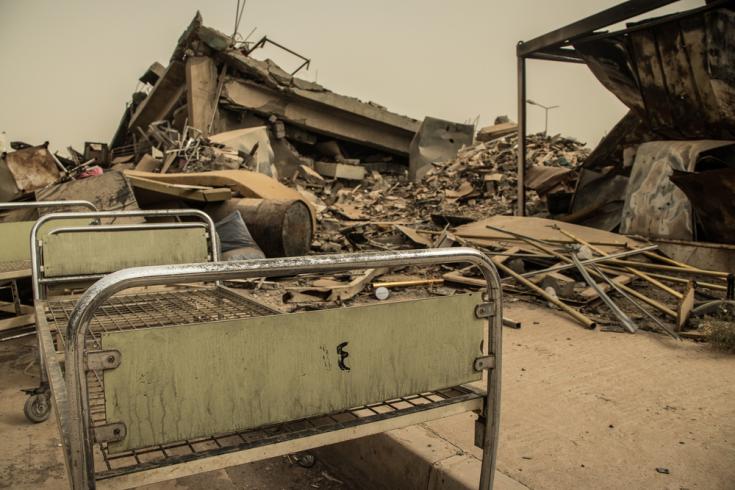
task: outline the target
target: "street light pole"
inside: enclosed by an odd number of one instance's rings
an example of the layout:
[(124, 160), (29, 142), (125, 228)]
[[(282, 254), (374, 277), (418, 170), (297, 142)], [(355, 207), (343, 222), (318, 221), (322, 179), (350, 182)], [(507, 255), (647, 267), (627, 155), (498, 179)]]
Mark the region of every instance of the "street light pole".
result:
[(544, 109), (545, 111), (545, 125), (544, 134), (545, 138), (547, 136), (548, 128), (548, 114), (549, 110), (554, 109), (560, 107), (559, 105), (547, 106), (544, 105), (536, 102), (530, 99), (526, 99), (526, 102), (531, 105), (535, 105), (540, 107)]

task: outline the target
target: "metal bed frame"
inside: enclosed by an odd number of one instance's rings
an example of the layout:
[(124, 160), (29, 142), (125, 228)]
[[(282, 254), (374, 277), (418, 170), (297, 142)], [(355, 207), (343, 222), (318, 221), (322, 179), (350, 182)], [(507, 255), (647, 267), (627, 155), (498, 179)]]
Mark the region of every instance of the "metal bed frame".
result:
[[(52, 318), (68, 310), (69, 302), (73, 305), (73, 300), (63, 296), (48, 302), (49, 287), (69, 283), (75, 288), (82, 288), (103, 276), (103, 274), (87, 274), (78, 276), (54, 277), (45, 277), (43, 259), (44, 238), (67, 233), (76, 233), (110, 231), (140, 231), (204, 227), (209, 241), (208, 248), (209, 259), (215, 261), (219, 260), (219, 251), (214, 223), (210, 217), (202, 211), (189, 209), (177, 210), (95, 211), (91, 212), (51, 213), (40, 218), (33, 227), (30, 234), (31, 277), (34, 297), (40, 371), (40, 386), (24, 390), (29, 396), (25, 403), (24, 412), (29, 421), (36, 423), (45, 421), (50, 416), (51, 406), (51, 394), (48, 377), (46, 360), (43, 354), (43, 329), (49, 326), (48, 314)], [(103, 225), (98, 223), (100, 218), (129, 218), (132, 217), (155, 218), (179, 218), (183, 217), (196, 218), (199, 222), (122, 224)], [(49, 222), (74, 220), (76, 225), (50, 229), (43, 237), (39, 237), (41, 228), (49, 229)], [(63, 346), (63, 328), (52, 322), (55, 341)], [(81, 219), (93, 220), (91, 224), (86, 226), (78, 226), (76, 222)]]
[[(493, 263), (482, 253), (472, 248), (439, 249), (329, 255), (242, 261), (136, 267), (108, 274), (91, 286), (79, 297), (47, 301), (39, 297), (37, 306), (42, 354), (46, 363), (72, 489), (127, 488), (159, 482), (349, 440), (467, 411), (477, 412), (475, 443), (484, 450), (479, 488), (492, 489), (498, 433), (502, 328), (502, 302), (499, 278)], [(463, 369), (473, 373), (472, 380), (484, 380), (483, 390), (461, 381), (459, 385), (443, 386), (351, 406), (321, 408), (300, 418), (268, 421), (260, 424), (144, 445), (121, 447), (122, 441), (136, 433), (136, 427), (107, 417), (119, 394), (114, 391), (114, 376), (128, 361), (136, 370), (147, 360), (145, 343), (135, 343), (127, 350), (108, 346), (108, 340), (154, 335), (169, 342), (182, 332), (185, 342), (190, 335), (215, 336), (218, 330), (235, 326), (228, 333), (246, 330), (245, 322), (270, 322), (270, 329), (256, 323), (260, 330), (247, 330), (246, 334), (264, 335), (282, 325), (295, 327), (288, 336), (308, 327), (307, 315), (339, 315), (354, 309), (367, 316), (403, 305), (422, 309), (453, 298), (472, 308), (445, 312), (445, 316), (464, 315), (457, 325), (437, 325), (443, 335), (458, 335), (452, 328), (470, 321), (480, 338), (471, 359), (459, 359)], [(283, 314), (262, 306), (220, 285), (221, 280), (333, 272), (393, 266), (444, 264), (465, 262), (479, 267), (487, 282), (487, 292), (422, 300), (289, 314)], [(358, 377), (361, 364), (357, 353), (349, 359), (354, 370), (342, 365), (348, 354), (337, 349), (340, 367)], [(126, 402), (148, 396), (143, 383), (125, 393)], [(227, 358), (217, 362), (220, 369), (239, 368), (243, 359)], [(442, 361), (433, 353), (418, 371), (427, 371)], [(177, 392), (175, 401), (182, 404), (201, 403), (202, 394), (192, 400)], [(394, 323), (386, 328), (412, 331), (423, 325)], [(182, 289), (168, 290), (139, 289), (174, 285)], [(419, 335), (415, 343), (430, 342)], [(210, 358), (203, 350), (201, 355), (207, 363)], [(147, 417), (144, 426), (155, 424)], [(256, 365), (245, 361), (245, 369)], [(346, 371), (332, 370), (342, 377)], [(165, 356), (163, 347), (155, 353)], [(54, 345), (53, 330), (59, 337)]]
[[(4, 253), (0, 260), (0, 288), (11, 288), (12, 303), (1, 303), (0, 308), (7, 313), (15, 313), (14, 317), (0, 320), (0, 331), (4, 331), (33, 325), (35, 321), (32, 307), (21, 304), (17, 281), (22, 279), (31, 277), (31, 269), (30, 250), (26, 248), (28, 244), (28, 236), (24, 236), (21, 232), (26, 229), (30, 230), (32, 222), (2, 222), (0, 227), (3, 237), (2, 248), (15, 251), (20, 248), (25, 248), (25, 253), (20, 256), (15, 256), (8, 260)], [(0, 203), (0, 211), (22, 209), (36, 209), (52, 207), (84, 207), (94, 211), (98, 210), (91, 202), (80, 200), (71, 200), (67, 201), (49, 201)]]

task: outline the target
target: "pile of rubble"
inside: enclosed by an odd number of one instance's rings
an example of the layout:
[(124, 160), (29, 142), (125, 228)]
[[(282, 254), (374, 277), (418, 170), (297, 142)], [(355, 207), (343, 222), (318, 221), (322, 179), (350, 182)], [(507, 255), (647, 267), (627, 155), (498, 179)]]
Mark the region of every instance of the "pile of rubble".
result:
[[(243, 43), (204, 25), (198, 13), (177, 43), (167, 67), (155, 62), (140, 78), (142, 89), (133, 94), (111, 143), (86, 143), (82, 153), (68, 147), (69, 158), (50, 152), (47, 144), (35, 148), (16, 142), (0, 160), (0, 201), (84, 199), (102, 210), (198, 208), (213, 217), (219, 237), (238, 237), (221, 241), (223, 258), (231, 260), (370, 250), (389, 250), (470, 245), (492, 256), (505, 277), (505, 291), (537, 296), (571, 314), (584, 325), (624, 322), (633, 332), (632, 321), (677, 335), (691, 312), (694, 292), (690, 279), (697, 279), (698, 295), (710, 295), (735, 290), (725, 274), (708, 265), (695, 267), (650, 252), (647, 244), (612, 232), (628, 216), (621, 212), (620, 192), (602, 192), (595, 186), (612, 178), (621, 189), (629, 179), (574, 139), (543, 134), (528, 135), (525, 180), (528, 218), (514, 217), (518, 192), (518, 126), (503, 115), (485, 129), (425, 116), (421, 121), (390, 112), (380, 105), (335, 93), (315, 83), (286, 72), (270, 60), (256, 59), (252, 53), (271, 41), (265, 37), (256, 43)], [(471, 270), (428, 269), (422, 277), (401, 268), (328, 278), (312, 283), (306, 278), (282, 279), (273, 288), (288, 293), (277, 301), (334, 306), (362, 299), (380, 284), (427, 286), (417, 294), (453, 294), (456, 290), (483, 286)], [(635, 311), (598, 314), (601, 291), (618, 292), (619, 287), (676, 324), (672, 329)], [(600, 268), (575, 265), (570, 246), (587, 247), (588, 257), (622, 253), (644, 259), (644, 265), (609, 259), (597, 261)], [(600, 229), (577, 227), (568, 223), (612, 217)], [(5, 219), (12, 221), (37, 219), (13, 210)], [(649, 182), (633, 171), (630, 184)], [(596, 289), (584, 275), (588, 273), (600, 283)], [(600, 203), (615, 209), (603, 214)], [(684, 213), (680, 221), (689, 223), (691, 216)], [(638, 279), (635, 290), (626, 285)]]
[[(443, 162), (436, 162), (420, 182), (412, 182), (407, 178), (405, 169), (394, 168), (384, 173), (373, 171), (360, 180), (328, 179), (304, 166), (295, 180), (297, 187), (316, 207), (322, 226), (315, 242), (315, 249), (319, 251), (334, 251), (373, 248), (393, 249), (407, 245), (426, 244), (428, 239), (407, 238), (404, 226), (419, 227), (437, 235), (447, 225), (457, 225), (496, 215), (513, 215), (517, 195), (517, 135), (513, 133), (490, 141), (479, 142), (459, 150), (456, 158)], [(527, 172), (536, 178), (536, 190), (529, 190), (528, 208), (532, 215), (547, 215), (546, 201), (549, 196), (570, 195), (576, 179), (576, 169), (588, 153), (587, 147), (577, 141), (559, 136), (548, 137), (538, 134), (528, 137), (529, 159), (530, 166)]]

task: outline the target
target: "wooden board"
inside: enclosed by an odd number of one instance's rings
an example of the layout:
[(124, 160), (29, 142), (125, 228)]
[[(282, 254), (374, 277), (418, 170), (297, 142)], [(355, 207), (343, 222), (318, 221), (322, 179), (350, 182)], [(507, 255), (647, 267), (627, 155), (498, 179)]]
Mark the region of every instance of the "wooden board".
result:
[(42, 248), (45, 277), (55, 277), (108, 273), (131, 267), (154, 265), (191, 263), (208, 261), (208, 248), (206, 232), (201, 228), (182, 228), (176, 229), (131, 230), (76, 232), (49, 235), (44, 239)]
[[(472, 369), (474, 359), (481, 355), (484, 321), (474, 318), (474, 307), (482, 301), (479, 293), (447, 297), (269, 316), (203, 324), (102, 333), (103, 348), (120, 350), (123, 358), (120, 367), (104, 372), (107, 421), (125, 423), (128, 435), (122, 442), (109, 444), (112, 452), (244, 429), (338, 411), (361, 405), (479, 380), (482, 375)], [(349, 370), (340, 368), (338, 350), (340, 344), (349, 355), (343, 360)]]
[(229, 200), (232, 196), (232, 191), (226, 187), (217, 188), (201, 186), (195, 186), (162, 182), (146, 178), (128, 175), (127, 178), (131, 185), (135, 191), (137, 201), (142, 205), (164, 202), (168, 202), (179, 199), (187, 201), (202, 202), (223, 202)]
[(313, 204), (304, 198), (298, 191), (283, 184), (277, 180), (264, 174), (245, 170), (225, 170), (189, 173), (160, 174), (127, 170), (125, 176), (141, 177), (162, 182), (188, 185), (189, 184), (214, 187), (227, 187), (244, 198), (256, 198), (282, 200), (298, 200), (304, 202), (310, 211), (313, 228), (316, 228), (316, 209)]
[(486, 243), (494, 241), (505, 242), (516, 242), (514, 238), (504, 233), (487, 228), (490, 225), (537, 239), (559, 243), (575, 243), (572, 239), (550, 226), (554, 224), (582, 239), (593, 244), (603, 244), (612, 248), (608, 250), (624, 248), (628, 244), (636, 247), (642, 244), (631, 238), (623, 235), (593, 228), (541, 218), (532, 217), (498, 216), (456, 227), (455, 235), (473, 241), (477, 239)]

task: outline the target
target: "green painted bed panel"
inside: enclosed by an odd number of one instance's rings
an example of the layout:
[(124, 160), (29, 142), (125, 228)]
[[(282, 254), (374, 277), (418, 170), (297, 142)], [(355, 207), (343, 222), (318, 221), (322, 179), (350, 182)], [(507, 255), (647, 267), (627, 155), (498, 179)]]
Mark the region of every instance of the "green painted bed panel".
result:
[[(478, 293), (430, 299), (268, 316), (203, 324), (109, 332), (102, 334), (103, 348), (119, 350), (122, 354), (121, 366), (104, 374), (107, 422), (125, 422), (128, 434), (123, 441), (109, 445), (114, 452), (197, 437), (219, 434), (343, 410), (361, 405), (480, 380), (482, 375), (472, 369), (474, 359), (480, 355), (485, 321), (474, 318), (474, 307), (482, 301)], [(340, 368), (337, 347), (345, 342), (345, 364), (349, 371)]]
[(74, 232), (51, 235), (46, 237), (43, 244), (44, 276), (55, 277), (94, 274), (103, 274), (138, 266), (206, 262), (208, 258), (208, 251), (206, 233), (203, 228), (183, 228), (175, 229), (133, 230)]
[[(0, 262), (9, 262), (26, 261), (30, 260), (30, 234), (31, 230), (35, 224), (35, 221), (22, 221), (16, 222), (0, 223)], [(89, 224), (90, 220), (85, 219), (83, 220), (69, 220), (50, 222), (42, 226), (39, 232), (39, 236), (43, 237), (47, 230), (64, 226), (77, 226)]]

